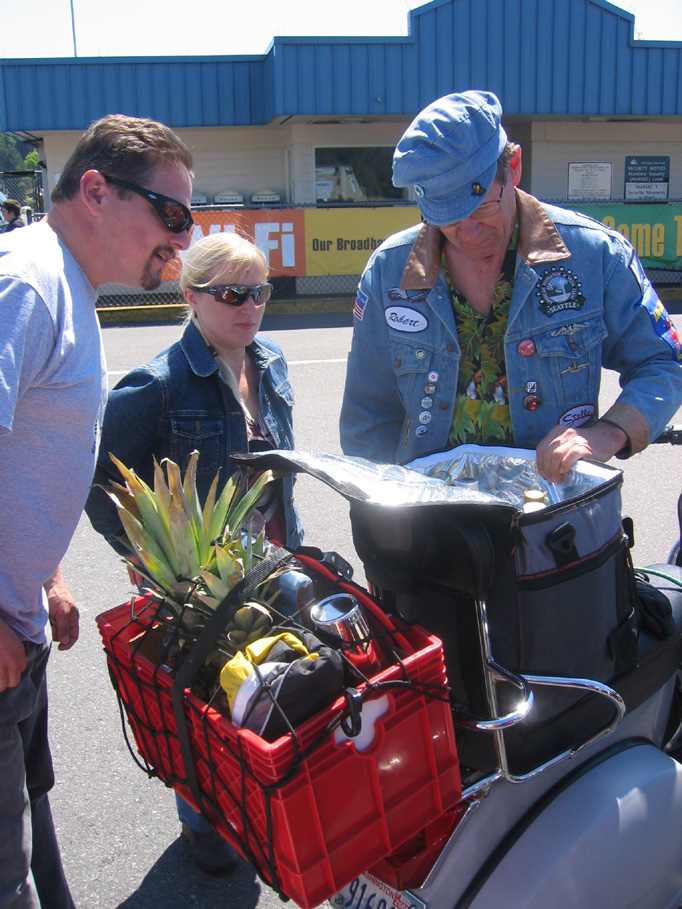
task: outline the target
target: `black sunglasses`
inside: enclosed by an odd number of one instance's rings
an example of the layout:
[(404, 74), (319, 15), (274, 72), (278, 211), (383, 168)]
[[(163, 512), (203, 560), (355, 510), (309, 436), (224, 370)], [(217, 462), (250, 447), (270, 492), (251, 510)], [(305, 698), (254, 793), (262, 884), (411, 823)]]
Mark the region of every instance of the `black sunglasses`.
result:
[(204, 287), (191, 287), (196, 292), (205, 293), (213, 295), (216, 301), (232, 306), (238, 307), (245, 303), (251, 295), (257, 305), (263, 305), (269, 301), (272, 290), (272, 284), (264, 283), (255, 286), (235, 285), (220, 285)]
[(189, 230), (194, 223), (191, 213), (185, 205), (174, 199), (123, 180), (102, 174), (103, 178), (109, 183), (125, 188), (138, 194), (144, 198), (150, 203), (165, 225), (172, 233), (179, 233)]

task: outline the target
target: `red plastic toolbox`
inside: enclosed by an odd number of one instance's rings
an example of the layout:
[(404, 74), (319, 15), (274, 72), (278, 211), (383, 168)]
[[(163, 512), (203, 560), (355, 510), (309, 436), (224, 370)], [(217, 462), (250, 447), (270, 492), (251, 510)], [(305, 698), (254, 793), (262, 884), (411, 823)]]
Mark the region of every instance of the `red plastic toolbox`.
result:
[[(418, 626), (400, 627), (401, 639), (413, 652), (369, 680), (372, 692), (362, 705), (363, 731), (360, 740), (346, 738), (340, 731), (328, 732), (330, 724), (347, 709), (343, 698), (296, 729), (271, 744), (247, 729), (237, 729), (230, 721), (186, 689), (184, 701), (193, 758), (206, 813), (220, 832), (257, 866), (264, 879), (305, 909), (318, 905), (368, 867), (384, 857), (461, 799), (461, 788), (441, 642)], [(156, 610), (146, 599), (138, 598), (97, 617), (114, 684), (122, 700), (140, 753), (161, 777), (194, 804), (184, 770), (171, 699), (172, 674), (153, 662), (153, 634), (139, 635), (151, 627)], [(348, 588), (363, 602), (357, 587)]]

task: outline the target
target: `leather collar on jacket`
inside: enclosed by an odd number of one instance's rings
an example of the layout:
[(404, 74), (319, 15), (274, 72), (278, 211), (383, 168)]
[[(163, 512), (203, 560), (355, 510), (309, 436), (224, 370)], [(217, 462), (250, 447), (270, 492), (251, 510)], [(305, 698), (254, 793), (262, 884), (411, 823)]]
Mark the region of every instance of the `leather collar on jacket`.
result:
[[(571, 257), (570, 253), (546, 210), (536, 198), (516, 188), (516, 194), (519, 228), (519, 253), (528, 264), (532, 266)], [(434, 287), (441, 270), (442, 233), (438, 227), (427, 222), (422, 227), (409, 254), (401, 280), (400, 287), (404, 289), (430, 289)]]

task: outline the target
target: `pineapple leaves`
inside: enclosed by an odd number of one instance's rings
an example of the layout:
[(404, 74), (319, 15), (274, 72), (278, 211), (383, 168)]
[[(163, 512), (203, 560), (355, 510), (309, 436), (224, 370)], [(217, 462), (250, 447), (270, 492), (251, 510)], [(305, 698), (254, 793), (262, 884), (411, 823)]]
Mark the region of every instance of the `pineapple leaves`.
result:
[(272, 472), (264, 472), (248, 488), (246, 475), (236, 473), (229, 477), (219, 494), (219, 471), (215, 477), (202, 507), (197, 490), (197, 469), (199, 454), (196, 450), (191, 456), (183, 479), (177, 464), (169, 459), (154, 463), (153, 489), (114, 456), (110, 456), (126, 484), (111, 482), (105, 490), (117, 508), (131, 551), (143, 563), (134, 567), (147, 579), (151, 595), (164, 600), (186, 629), (191, 621), (189, 611), (196, 610), (195, 617), (203, 622), (225, 596), (264, 555), (267, 547), (264, 530), (255, 535), (252, 529), (255, 508), (265, 485), (273, 479)]

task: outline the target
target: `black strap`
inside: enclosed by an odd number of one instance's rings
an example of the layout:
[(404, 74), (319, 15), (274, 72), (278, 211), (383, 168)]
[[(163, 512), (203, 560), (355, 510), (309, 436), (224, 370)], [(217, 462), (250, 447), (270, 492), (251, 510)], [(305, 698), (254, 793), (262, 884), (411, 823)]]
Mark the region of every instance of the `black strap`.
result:
[(198, 807), (202, 807), (203, 799), (198, 783), (190, 744), (184, 705), (184, 693), (203, 664), (219, 636), (224, 630), (238, 608), (252, 596), (257, 587), (279, 567), (291, 558), (291, 552), (281, 547), (273, 550), (234, 587), (220, 603), (200, 634), (178, 671), (172, 687), (172, 699), (177, 731), (186, 779)]

